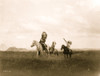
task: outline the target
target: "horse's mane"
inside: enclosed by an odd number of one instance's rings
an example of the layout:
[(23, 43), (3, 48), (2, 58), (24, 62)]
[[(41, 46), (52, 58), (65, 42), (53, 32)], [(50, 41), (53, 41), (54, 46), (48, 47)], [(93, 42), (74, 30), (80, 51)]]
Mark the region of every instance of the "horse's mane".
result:
[(35, 40), (34, 39), (32, 44), (36, 45), (37, 47), (41, 44), (37, 41)]
[(64, 44), (60, 47), (66, 47)]
[(68, 47), (63, 44), (61, 47), (61, 49), (64, 49)]
[(39, 41), (33, 40), (33, 42), (37, 42)]
[(34, 40), (33, 39), (33, 43), (37, 48), (38, 50), (42, 50), (42, 46), (41, 45), (38, 41)]
[(39, 44), (39, 42), (35, 40), (33, 40), (33, 43)]

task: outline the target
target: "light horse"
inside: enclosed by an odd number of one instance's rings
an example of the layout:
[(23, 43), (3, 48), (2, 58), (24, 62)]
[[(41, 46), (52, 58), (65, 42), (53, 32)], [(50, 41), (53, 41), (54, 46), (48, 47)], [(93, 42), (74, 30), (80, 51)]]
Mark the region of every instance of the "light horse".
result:
[(72, 50), (67, 47), (68, 46), (62, 45), (61, 48), (61, 50), (63, 50), (64, 57), (66, 57), (67, 54), (67, 58), (70, 57), (71, 59), (72, 54)]
[[(35, 40), (34, 39), (32, 44), (31, 47), (36, 46), (37, 50), (37, 56), (40, 56), (42, 53), (42, 56), (44, 51), (42, 47), (42, 45), (37, 41)], [(45, 50), (46, 53), (48, 53), (48, 50)]]
[(49, 46), (49, 51), (50, 55), (53, 54), (57, 55), (58, 57), (58, 51), (59, 50), (55, 49), (56, 42), (52, 42), (52, 44), (50, 48)]

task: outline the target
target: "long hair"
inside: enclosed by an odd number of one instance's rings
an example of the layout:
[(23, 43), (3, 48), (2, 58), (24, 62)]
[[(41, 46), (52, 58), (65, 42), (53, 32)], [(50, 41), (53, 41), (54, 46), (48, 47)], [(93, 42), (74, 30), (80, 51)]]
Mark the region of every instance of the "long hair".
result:
[(47, 36), (47, 33), (46, 32), (42, 32), (42, 37), (40, 38), (44, 39), (45, 38), (46, 40)]

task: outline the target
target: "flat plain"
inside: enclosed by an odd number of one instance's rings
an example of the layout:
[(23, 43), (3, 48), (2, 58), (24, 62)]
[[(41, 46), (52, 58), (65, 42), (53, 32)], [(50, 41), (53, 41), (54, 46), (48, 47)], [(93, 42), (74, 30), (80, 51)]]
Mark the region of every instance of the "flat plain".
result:
[(75, 50), (73, 53), (72, 58), (64, 58), (64, 56), (62, 52), (61, 53), (60, 51), (58, 56), (54, 55), (48, 56), (41, 56), (37, 58), (36, 56), (36, 52), (21, 52), (5, 51), (0, 51), (0, 76), (100, 76), (100, 51), (93, 50), (91, 51), (92, 50), (84, 51), (81, 50), (76, 52)]

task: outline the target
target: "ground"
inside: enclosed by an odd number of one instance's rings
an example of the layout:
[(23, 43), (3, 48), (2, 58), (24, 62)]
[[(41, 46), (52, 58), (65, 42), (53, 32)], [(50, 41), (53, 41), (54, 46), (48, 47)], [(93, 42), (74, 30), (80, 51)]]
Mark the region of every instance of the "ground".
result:
[(35, 52), (10, 52), (12, 51), (6, 52), (0, 52), (0, 76), (100, 76), (100, 51), (95, 51), (96, 50), (92, 51), (84, 51), (74, 52), (72, 56), (72, 58), (67, 59), (66, 57), (65, 59), (62, 53), (59, 54), (59, 56), (53, 56), (55, 55), (49, 56), (42, 56), (37, 58)]

